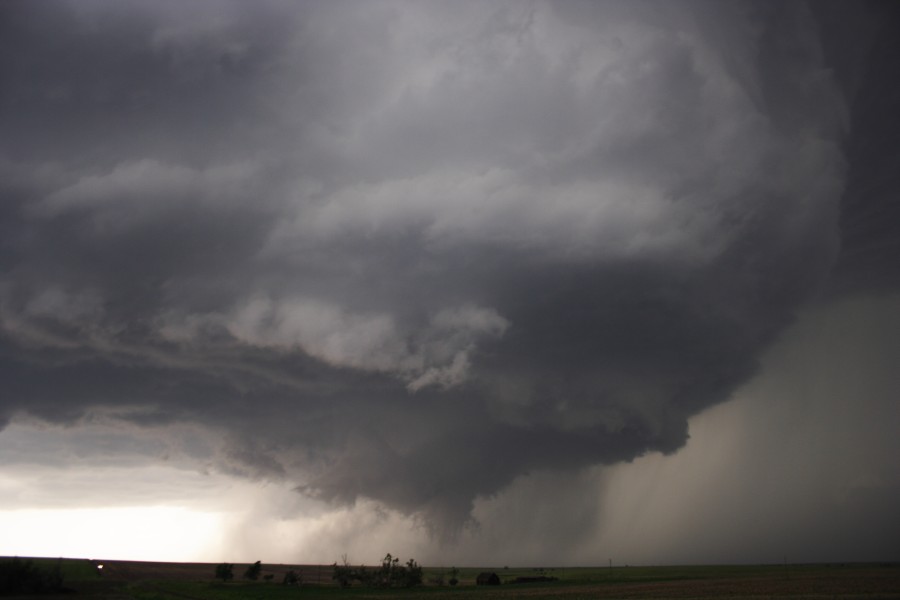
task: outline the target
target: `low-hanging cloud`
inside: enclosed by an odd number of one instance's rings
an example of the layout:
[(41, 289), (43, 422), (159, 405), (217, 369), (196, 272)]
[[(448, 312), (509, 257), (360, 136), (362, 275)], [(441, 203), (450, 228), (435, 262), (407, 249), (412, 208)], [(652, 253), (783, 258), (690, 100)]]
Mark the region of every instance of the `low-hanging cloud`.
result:
[(242, 4), (125, 5), (91, 2), (6, 3), (0, 65), (4, 77), (0, 159), (2, 177), (0, 304), (0, 422), (26, 414), (73, 424), (98, 414), (162, 430), (178, 421), (204, 425), (225, 439), (213, 462), (227, 472), (289, 480), (308, 495), (337, 503), (366, 498), (426, 519), (435, 531), (451, 536), (471, 518), (475, 499), (489, 497), (531, 472), (629, 461), (648, 452), (675, 452), (687, 442), (687, 418), (723, 400), (755, 371), (758, 357), (806, 302), (826, 287), (842, 248), (842, 193), (857, 174), (845, 142), (852, 133), (853, 105), (843, 71), (832, 66), (827, 35), (835, 14), (800, 3), (365, 3), (264, 4), (250, 14)]

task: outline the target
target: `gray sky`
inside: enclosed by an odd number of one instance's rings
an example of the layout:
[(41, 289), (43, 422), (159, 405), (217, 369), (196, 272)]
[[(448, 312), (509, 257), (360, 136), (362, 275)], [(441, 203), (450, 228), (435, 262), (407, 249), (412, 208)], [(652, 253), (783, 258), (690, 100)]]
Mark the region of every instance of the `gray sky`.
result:
[[(28, 511), (178, 508), (221, 519), (188, 559), (332, 562), (343, 553), (371, 563), (390, 550), (433, 563), (563, 564), (806, 560), (900, 560), (897, 377), (892, 371), (900, 352), (900, 211), (898, 207), (898, 10), (890, 2), (262, 2), (5, 2), (0, 7), (0, 518), (23, 523)], [(0, 553), (23, 554), (24, 535), (0, 546)], [(129, 549), (110, 545), (97, 551), (129, 557)]]

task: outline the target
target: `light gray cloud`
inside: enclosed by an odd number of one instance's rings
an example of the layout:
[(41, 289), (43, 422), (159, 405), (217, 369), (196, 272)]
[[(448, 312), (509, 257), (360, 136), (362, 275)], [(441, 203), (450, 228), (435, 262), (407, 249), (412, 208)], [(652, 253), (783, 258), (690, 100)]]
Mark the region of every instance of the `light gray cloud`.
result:
[(426, 519), (438, 534), (457, 536), (479, 502), (535, 471), (570, 471), (678, 450), (687, 441), (688, 419), (729, 396), (755, 372), (760, 355), (819, 292), (895, 287), (896, 221), (889, 182), (871, 194), (866, 164), (882, 163), (892, 138), (884, 132), (875, 146), (854, 142), (872, 128), (868, 99), (890, 65), (890, 34), (860, 35), (893, 13), (877, 3), (856, 8), (802, 3), (468, 3), (264, 4), (251, 11), (241, 4), (118, 4), (99, 2), (6, 3), (1, 31), (0, 160), (2, 179), (0, 303), (0, 420), (26, 415), (73, 425), (98, 414), (161, 431), (179, 422), (201, 425), (222, 435), (210, 461), (216, 470), (286, 481), (326, 502), (373, 501)]

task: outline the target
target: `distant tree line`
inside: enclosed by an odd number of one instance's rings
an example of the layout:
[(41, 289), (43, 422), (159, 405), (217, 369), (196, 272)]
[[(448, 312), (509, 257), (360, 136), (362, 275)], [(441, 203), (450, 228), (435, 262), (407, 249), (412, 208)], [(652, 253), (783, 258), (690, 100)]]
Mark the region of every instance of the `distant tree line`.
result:
[(63, 575), (60, 559), (54, 566), (44, 567), (37, 565), (31, 560), (22, 560), (16, 557), (10, 560), (0, 561), (0, 595), (14, 595), (36, 593), (58, 592), (63, 590)]
[(337, 582), (340, 587), (350, 587), (354, 581), (366, 586), (375, 587), (412, 587), (420, 585), (423, 579), (422, 567), (417, 564), (415, 560), (411, 559), (401, 566), (399, 558), (394, 558), (389, 552), (384, 558), (380, 567), (371, 570), (364, 566), (354, 567), (349, 565), (345, 556), (342, 564), (334, 563), (332, 579)]
[[(224, 582), (228, 582), (234, 578), (234, 565), (230, 563), (221, 563), (215, 567), (215, 578), (220, 579)], [(261, 561), (257, 561), (246, 569), (243, 575), (244, 578), (253, 581), (258, 581), (262, 572), (262, 566)], [(302, 576), (296, 571), (292, 569), (287, 571), (284, 575), (282, 583), (285, 585), (298, 586), (302, 583)], [(274, 574), (268, 574), (263, 577), (266, 582), (270, 582), (274, 578)]]
[[(378, 568), (370, 569), (364, 566), (354, 567), (349, 564), (345, 555), (341, 564), (334, 563), (332, 579), (342, 587), (349, 587), (355, 582), (365, 586), (385, 588), (413, 587), (423, 584), (423, 568), (412, 558), (404, 564), (400, 564), (400, 559), (387, 554)], [(215, 577), (226, 583), (234, 578), (234, 565), (230, 563), (220, 563), (215, 568)], [(245, 570), (243, 578), (256, 582), (260, 577), (262, 570), (261, 561), (256, 561)], [(283, 585), (298, 586), (302, 583), (301, 574), (292, 569), (286, 572), (282, 581)], [(455, 586), (458, 570), (452, 569), (450, 584)], [(266, 581), (270, 581), (273, 575), (266, 575)]]

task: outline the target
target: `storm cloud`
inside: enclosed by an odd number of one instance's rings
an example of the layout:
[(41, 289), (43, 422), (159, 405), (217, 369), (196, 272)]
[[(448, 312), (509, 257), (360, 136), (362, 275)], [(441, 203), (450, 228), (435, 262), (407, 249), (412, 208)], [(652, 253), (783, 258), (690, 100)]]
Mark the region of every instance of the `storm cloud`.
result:
[[(442, 539), (455, 539), (481, 500), (494, 497), (531, 472), (567, 472), (680, 450), (688, 440), (688, 419), (725, 400), (757, 372), (760, 358), (805, 306), (854, 293), (897, 290), (896, 121), (878, 120), (896, 106), (896, 85), (890, 86), (897, 9), (886, 4), (710, 2), (147, 3), (90, 1), (3, 3), (0, 24), (0, 423), (34, 419), (73, 427), (110, 422), (123, 431), (154, 431), (163, 447), (143, 452), (151, 461), (164, 454), (246, 478), (289, 482), (301, 494), (329, 504), (372, 502), (421, 519)], [(185, 443), (180, 427), (199, 427), (201, 442)]]

